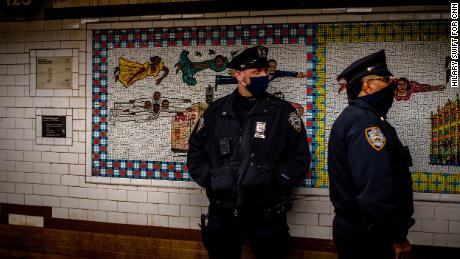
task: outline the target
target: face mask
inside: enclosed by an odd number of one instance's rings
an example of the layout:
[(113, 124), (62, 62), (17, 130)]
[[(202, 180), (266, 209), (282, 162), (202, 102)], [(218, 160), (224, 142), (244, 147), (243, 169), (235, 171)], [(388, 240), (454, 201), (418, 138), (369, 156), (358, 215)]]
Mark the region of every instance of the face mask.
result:
[(375, 93), (361, 97), (362, 101), (363, 100), (373, 107), (379, 114), (380, 115), (386, 117), (387, 114), (393, 103), (394, 98), (395, 94), (396, 85), (392, 83), (388, 85), (388, 86), (381, 90)]
[(251, 84), (247, 85), (248, 90), (254, 95), (256, 96), (261, 94), (265, 92), (268, 87), (269, 80), (269, 76), (267, 75), (268, 76), (254, 77), (250, 77), (250, 83)]

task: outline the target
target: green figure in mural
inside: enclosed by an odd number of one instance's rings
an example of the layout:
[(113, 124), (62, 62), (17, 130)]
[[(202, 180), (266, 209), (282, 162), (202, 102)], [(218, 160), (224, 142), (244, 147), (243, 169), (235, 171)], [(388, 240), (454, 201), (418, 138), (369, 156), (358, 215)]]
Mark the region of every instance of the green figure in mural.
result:
[(209, 60), (198, 62), (193, 62), (188, 58), (189, 51), (183, 50), (180, 55), (179, 62), (175, 64), (176, 70), (176, 75), (180, 71), (182, 71), (182, 78), (185, 83), (190, 86), (196, 85), (197, 81), (194, 75), (199, 72), (208, 68), (216, 72), (220, 72), (225, 70), (228, 62), (227, 58), (221, 55), (218, 55), (214, 58)]

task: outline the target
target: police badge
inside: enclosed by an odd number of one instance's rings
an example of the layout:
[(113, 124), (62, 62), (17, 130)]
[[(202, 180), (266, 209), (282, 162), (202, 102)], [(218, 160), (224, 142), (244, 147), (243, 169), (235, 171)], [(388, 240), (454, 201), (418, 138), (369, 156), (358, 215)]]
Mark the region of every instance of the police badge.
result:
[(265, 134), (266, 122), (256, 122), (256, 127), (254, 137), (257, 138), (265, 138)]
[(365, 129), (365, 135), (368, 142), (371, 146), (373, 148), (378, 151), (382, 150), (384, 147), (386, 143), (386, 138), (385, 136), (379, 127), (371, 127)]
[(300, 132), (302, 127), (302, 122), (300, 116), (295, 112), (291, 112), (289, 116), (289, 117), (288, 121), (293, 128), (298, 132)]

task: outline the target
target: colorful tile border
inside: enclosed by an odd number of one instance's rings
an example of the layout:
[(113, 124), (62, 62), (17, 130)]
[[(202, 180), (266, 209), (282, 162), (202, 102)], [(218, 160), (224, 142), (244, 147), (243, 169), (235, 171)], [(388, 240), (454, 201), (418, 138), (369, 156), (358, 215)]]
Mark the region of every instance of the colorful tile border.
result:
[[(270, 44), (304, 44), (314, 51), (307, 53), (306, 57), (307, 73), (306, 83), (307, 87), (306, 92), (308, 101), (305, 108), (306, 112), (306, 126), (311, 130), (318, 128), (316, 117), (318, 113), (316, 97), (308, 99), (309, 94), (319, 96), (315, 86), (317, 80), (316, 69), (316, 61), (314, 35), (316, 35), (316, 25), (294, 24), (283, 24), (279, 25), (218, 26), (212, 27), (168, 28), (116, 30), (93, 30), (93, 60), (92, 113), (92, 176), (185, 181), (192, 181), (188, 173), (188, 168), (184, 162), (129, 160), (110, 160), (107, 155), (108, 145), (107, 131), (109, 126), (107, 122), (108, 111), (107, 106), (108, 96), (107, 92), (108, 84), (107, 76), (108, 66), (107, 60), (109, 50), (116, 48), (151, 48), (179, 46), (220, 46)], [(313, 170), (309, 174), (302, 185), (311, 187), (311, 180), (316, 177)], [(319, 146), (315, 138), (310, 136), (309, 142), (314, 150)]]

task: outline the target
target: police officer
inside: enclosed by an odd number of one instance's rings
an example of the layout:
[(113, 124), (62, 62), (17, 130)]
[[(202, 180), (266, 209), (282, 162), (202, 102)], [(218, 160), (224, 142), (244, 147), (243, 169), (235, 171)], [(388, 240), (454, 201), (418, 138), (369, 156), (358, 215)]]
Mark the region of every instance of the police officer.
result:
[(306, 175), (310, 161), (309, 147), (303, 123), (296, 111), (289, 103), (266, 92), (269, 79), (266, 71), (268, 66), (266, 47), (256, 46), (245, 50), (233, 58), (227, 67), (234, 70), (238, 85), (234, 92), (212, 103), (197, 124), (189, 140), (189, 149), (187, 159), (188, 168), (191, 176), (199, 185), (205, 188), (210, 202), (208, 210), (208, 221), (202, 223), (202, 240), (208, 251), (210, 258), (240, 258), (243, 240), (247, 238), (256, 258), (283, 258), (290, 250), (290, 237), (286, 220), (286, 213), (290, 208), (290, 190)]
[(385, 54), (382, 50), (354, 62), (337, 77), (338, 80), (345, 80), (349, 104), (333, 124), (328, 145), (328, 159), (330, 186), (330, 197), (336, 212), (333, 224), (333, 237), (337, 247), (339, 258), (408, 258), (411, 247), (406, 238), (409, 228), (415, 221), (410, 217), (413, 213), (413, 204), (411, 176), (408, 169), (411, 164), (411, 159), (408, 149), (402, 145), (393, 127), (387, 122), (386, 117), (388, 111), (392, 105), (396, 87), (390, 80), (391, 74), (387, 67)]

